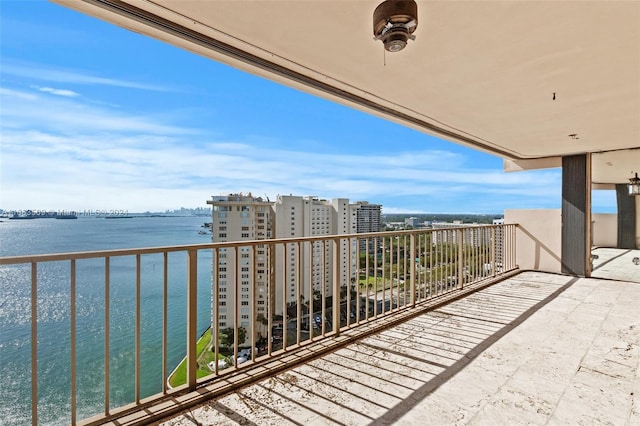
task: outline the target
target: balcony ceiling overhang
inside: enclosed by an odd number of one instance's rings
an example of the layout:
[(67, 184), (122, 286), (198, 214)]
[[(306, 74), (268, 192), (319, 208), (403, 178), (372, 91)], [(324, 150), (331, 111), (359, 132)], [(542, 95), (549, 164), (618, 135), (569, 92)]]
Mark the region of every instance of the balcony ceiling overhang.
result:
[(238, 68), (386, 118), (436, 136), (509, 159), (523, 160), (583, 153), (622, 150), (640, 146), (640, 1), (574, 2), (483, 1), (477, 2), (418, 1), (417, 39), (400, 52), (384, 54), (382, 43), (372, 38), (372, 12), (381, 1), (297, 1), (107, 0), (54, 0), (59, 3)]

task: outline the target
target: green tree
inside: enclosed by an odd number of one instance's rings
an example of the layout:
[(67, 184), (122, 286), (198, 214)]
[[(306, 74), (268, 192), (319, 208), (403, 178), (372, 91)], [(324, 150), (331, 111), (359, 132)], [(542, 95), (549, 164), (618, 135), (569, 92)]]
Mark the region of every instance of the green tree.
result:
[[(221, 334), (220, 338), (221, 344), (230, 348), (234, 346), (234, 339), (235, 329), (230, 327), (221, 330)], [(246, 338), (247, 330), (243, 327), (238, 327), (238, 344), (240, 345), (244, 343)]]
[(268, 326), (268, 319), (261, 313), (259, 313), (256, 318), (257, 322), (258, 322), (266, 326), (267, 324)]
[(376, 264), (374, 255), (372, 254), (368, 254), (365, 252), (360, 252), (359, 255), (359, 267), (362, 271), (363, 270), (367, 267), (367, 261), (368, 259), (368, 264), (370, 268), (373, 268)]

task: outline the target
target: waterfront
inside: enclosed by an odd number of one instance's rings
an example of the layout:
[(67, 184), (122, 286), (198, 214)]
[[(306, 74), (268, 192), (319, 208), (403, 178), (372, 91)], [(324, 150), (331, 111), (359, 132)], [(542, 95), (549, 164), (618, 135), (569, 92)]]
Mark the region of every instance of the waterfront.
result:
[[(23, 220), (3, 220), (0, 224), (0, 256), (100, 250), (205, 243), (210, 241), (207, 235), (197, 234), (207, 217), (136, 217), (120, 220), (109, 220), (91, 217), (70, 221), (47, 219)], [(68, 424), (70, 417), (70, 262), (52, 262), (38, 266), (38, 416), (41, 424)], [(31, 368), (30, 350), (30, 271), (28, 267), (0, 266), (0, 355), (3, 384), (0, 390), (2, 424), (15, 425), (30, 423)], [(90, 260), (77, 260), (77, 377), (78, 418), (83, 418), (103, 410), (104, 368), (104, 261)], [(134, 399), (135, 257), (111, 259), (110, 278), (110, 406), (126, 404)], [(162, 255), (143, 255), (141, 259), (141, 392), (142, 397), (161, 391), (163, 382), (161, 354), (162, 342)], [(169, 254), (168, 313), (168, 371), (178, 364), (184, 355), (186, 303), (186, 257), (183, 253)], [(209, 325), (210, 311), (211, 253), (202, 250), (198, 259), (198, 331), (203, 332)]]

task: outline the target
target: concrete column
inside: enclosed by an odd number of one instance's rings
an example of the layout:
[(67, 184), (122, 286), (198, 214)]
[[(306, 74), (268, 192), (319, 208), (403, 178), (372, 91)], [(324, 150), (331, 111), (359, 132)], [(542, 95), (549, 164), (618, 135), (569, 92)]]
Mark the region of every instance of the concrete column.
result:
[(591, 270), (591, 179), (591, 154), (586, 154), (562, 157), (562, 219), (561, 266), (562, 272), (586, 277), (590, 276)]
[(636, 206), (636, 248), (640, 250), (640, 196), (635, 196)]
[(617, 212), (618, 223), (617, 248), (628, 249), (632, 249), (636, 248), (637, 242), (637, 223), (636, 218), (637, 214), (636, 203), (640, 200), (640, 196), (628, 196), (628, 186), (625, 184), (616, 184)]

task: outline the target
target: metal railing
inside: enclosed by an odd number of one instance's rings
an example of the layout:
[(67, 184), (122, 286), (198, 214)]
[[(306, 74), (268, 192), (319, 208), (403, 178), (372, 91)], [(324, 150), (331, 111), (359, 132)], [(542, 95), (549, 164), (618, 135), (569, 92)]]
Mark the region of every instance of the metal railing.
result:
[[(10, 257), (0, 258), (0, 268), (14, 268), (17, 275), (23, 274), (30, 285), (31, 423), (39, 423), (39, 397), (47, 393), (48, 383), (39, 382), (39, 310), (43, 302), (41, 294), (46, 283), (41, 277), (49, 264), (68, 265), (68, 309), (65, 320), (69, 322), (69, 378), (61, 377), (69, 386), (69, 418), (64, 422), (83, 423), (78, 417), (96, 416), (91, 421), (113, 418), (153, 401), (165, 399), (176, 393), (191, 390), (226, 374), (278, 356), (310, 343), (337, 336), (340, 332), (412, 307), (424, 301), (460, 290), (467, 285), (498, 276), (515, 269), (516, 225), (489, 225), (483, 226), (218, 243), (179, 246)], [(78, 400), (78, 385), (86, 374), (78, 370), (78, 318), (78, 291), (90, 288), (101, 293), (91, 304), (99, 305), (103, 350), (100, 372), (92, 371), (102, 378), (101, 404), (84, 407)], [(120, 367), (114, 343), (121, 335), (113, 332), (114, 324), (133, 324), (132, 366)], [(110, 398), (115, 392), (111, 378), (115, 369), (126, 368), (132, 371), (133, 393), (128, 400)], [(146, 346), (159, 347), (160, 378), (143, 390), (142, 382), (151, 367), (140, 358)], [(176, 347), (184, 355), (184, 384), (169, 385), (168, 377)], [(161, 296), (160, 314), (147, 320), (145, 293), (149, 287)], [(116, 280), (118, 288), (125, 286), (129, 296), (121, 299), (133, 306), (126, 314), (116, 313)], [(80, 279), (77, 271), (87, 269), (101, 277), (100, 281)], [(181, 323), (177, 346), (169, 337), (170, 324)], [(205, 319), (211, 325), (203, 335), (198, 328), (203, 321), (203, 310)], [(162, 329), (154, 338), (142, 338), (155, 328)], [(186, 311), (176, 322), (169, 312)], [(207, 347), (198, 349), (197, 344), (203, 336)], [(175, 299), (187, 304), (175, 308)]]

